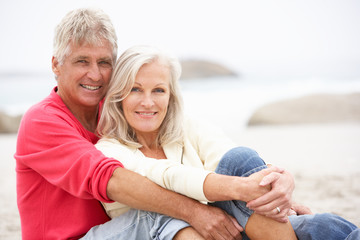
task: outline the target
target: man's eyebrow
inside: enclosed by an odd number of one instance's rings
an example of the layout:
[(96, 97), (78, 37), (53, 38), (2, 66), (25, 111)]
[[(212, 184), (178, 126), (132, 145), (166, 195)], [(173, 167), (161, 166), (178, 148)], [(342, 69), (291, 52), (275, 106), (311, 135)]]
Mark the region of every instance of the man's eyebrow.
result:
[(112, 58), (110, 57), (101, 57), (103, 58), (99, 58), (98, 60), (103, 61), (107, 61), (111, 62), (112, 60)]
[(90, 57), (86, 56), (83, 56), (82, 55), (74, 57), (74, 60), (84, 59), (88, 59)]

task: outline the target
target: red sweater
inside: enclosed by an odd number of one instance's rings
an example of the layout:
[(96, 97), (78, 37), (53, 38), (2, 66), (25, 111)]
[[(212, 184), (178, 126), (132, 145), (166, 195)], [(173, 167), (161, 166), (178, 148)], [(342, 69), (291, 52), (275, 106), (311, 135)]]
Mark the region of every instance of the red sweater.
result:
[(18, 132), (17, 149), (15, 154), (17, 178), (17, 201), (21, 220), (22, 240), (35, 239), (76, 239), (82, 237), (91, 227), (104, 223), (109, 220), (99, 201), (111, 202), (106, 193), (107, 183), (116, 167), (122, 167), (121, 163), (111, 158), (106, 157), (93, 146), (98, 140), (96, 135), (86, 130), (68, 109), (56, 92), (56, 87), (48, 97), (28, 110), (23, 118)]

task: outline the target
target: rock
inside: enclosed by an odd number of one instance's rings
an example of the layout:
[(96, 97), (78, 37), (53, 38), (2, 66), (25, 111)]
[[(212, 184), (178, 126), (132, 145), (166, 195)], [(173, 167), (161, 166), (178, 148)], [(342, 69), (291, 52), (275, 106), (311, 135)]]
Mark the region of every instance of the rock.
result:
[(16, 116), (12, 116), (5, 114), (7, 113), (0, 112), (0, 133), (15, 133), (19, 130), (18, 129), (22, 116), (20, 115)]
[(181, 79), (203, 78), (215, 77), (224, 76), (237, 76), (237, 74), (224, 66), (214, 62), (212, 62), (205, 60), (182, 60), (181, 63), (182, 68), (182, 72)]
[(352, 94), (320, 94), (305, 96), (300, 98), (281, 101), (264, 106), (259, 109), (253, 114), (248, 123), (249, 126), (253, 125), (276, 124), (293, 124), (316, 123), (356, 122), (360, 124), (360, 93), (354, 93)]

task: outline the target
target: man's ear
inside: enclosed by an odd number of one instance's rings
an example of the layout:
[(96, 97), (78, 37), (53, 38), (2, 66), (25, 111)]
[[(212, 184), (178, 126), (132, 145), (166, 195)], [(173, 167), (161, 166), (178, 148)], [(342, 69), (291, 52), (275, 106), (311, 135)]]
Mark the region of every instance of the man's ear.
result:
[(56, 77), (57, 76), (58, 76), (60, 72), (59, 69), (59, 65), (60, 65), (56, 57), (53, 56), (52, 59), (52, 70)]

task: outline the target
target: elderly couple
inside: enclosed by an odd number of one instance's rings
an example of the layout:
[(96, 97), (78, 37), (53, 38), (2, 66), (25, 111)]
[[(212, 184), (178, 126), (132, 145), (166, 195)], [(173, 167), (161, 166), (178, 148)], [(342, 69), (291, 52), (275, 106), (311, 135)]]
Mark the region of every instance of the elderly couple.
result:
[(16, 154), (17, 192), (23, 239), (241, 239), (359, 239), (359, 229), (353, 224), (338, 216), (331, 214), (312, 214), (308, 208), (292, 203), (291, 198), (294, 187), (294, 180), (288, 172), (274, 166), (267, 166), (255, 151), (242, 147), (238, 147), (221, 133), (212, 127), (183, 116), (181, 95), (178, 84), (181, 68), (177, 60), (152, 47), (140, 46), (129, 48), (117, 60), (117, 38), (111, 21), (101, 10), (78, 9), (68, 13), (56, 28), (52, 66), (57, 85), (47, 98), (30, 108), (24, 116), (19, 129)]

